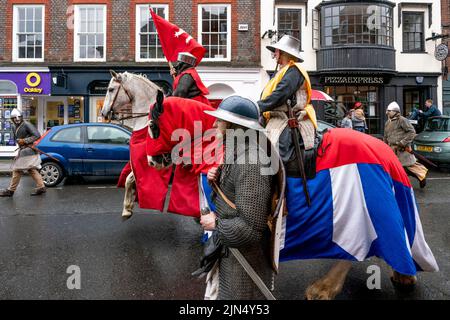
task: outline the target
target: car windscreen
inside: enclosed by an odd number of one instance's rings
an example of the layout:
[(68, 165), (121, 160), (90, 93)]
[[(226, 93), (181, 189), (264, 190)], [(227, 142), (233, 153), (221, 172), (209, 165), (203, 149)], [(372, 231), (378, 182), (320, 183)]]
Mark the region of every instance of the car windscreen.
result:
[(448, 118), (430, 118), (432, 119), (428, 119), (425, 129), (427, 131), (432, 131), (441, 132), (450, 131), (450, 119)]

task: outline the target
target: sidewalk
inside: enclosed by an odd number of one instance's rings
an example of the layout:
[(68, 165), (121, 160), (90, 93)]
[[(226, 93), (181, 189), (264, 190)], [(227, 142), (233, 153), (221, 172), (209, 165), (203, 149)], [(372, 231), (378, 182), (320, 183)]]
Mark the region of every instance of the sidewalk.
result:
[(11, 169), (12, 159), (0, 158), (0, 176), (9, 176), (11, 173)]

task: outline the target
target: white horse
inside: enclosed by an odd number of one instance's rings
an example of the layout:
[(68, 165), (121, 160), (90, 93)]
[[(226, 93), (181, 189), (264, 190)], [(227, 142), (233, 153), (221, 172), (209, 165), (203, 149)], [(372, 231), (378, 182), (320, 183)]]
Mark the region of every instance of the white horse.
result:
[[(111, 70), (112, 79), (110, 81), (101, 114), (105, 119), (112, 120), (123, 121), (124, 125), (131, 128), (136, 131), (146, 128), (148, 123), (148, 119), (149, 107), (156, 102), (158, 95), (164, 95), (161, 88), (143, 76), (126, 72), (118, 74)], [(135, 199), (136, 187), (133, 172), (131, 172), (126, 179), (122, 216), (125, 221), (132, 216)]]
[[(128, 73), (117, 74), (111, 71), (113, 77), (110, 82), (102, 111), (103, 117), (110, 119), (127, 119), (126, 124), (136, 130), (143, 129), (148, 123), (147, 115), (149, 111), (149, 107), (156, 102), (158, 94), (161, 96), (162, 92), (160, 88), (144, 77)], [(306, 291), (306, 299), (332, 299), (341, 292), (347, 275), (351, 268), (353, 262), (341, 260), (335, 264), (325, 276), (309, 286)], [(125, 217), (131, 217), (134, 200), (134, 178), (131, 173), (127, 179), (123, 215)], [(398, 286), (412, 287), (417, 281), (416, 276), (403, 275), (393, 270), (392, 278)], [(160, 163), (153, 157), (154, 163), (149, 163), (149, 165), (162, 166), (167, 166), (167, 163)]]

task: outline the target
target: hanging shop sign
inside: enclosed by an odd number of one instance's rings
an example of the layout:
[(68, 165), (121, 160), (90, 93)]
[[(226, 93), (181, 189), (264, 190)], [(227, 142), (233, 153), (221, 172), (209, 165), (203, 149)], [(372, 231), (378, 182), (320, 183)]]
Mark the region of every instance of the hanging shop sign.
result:
[(0, 80), (8, 80), (13, 82), (16, 84), (19, 94), (24, 95), (50, 95), (51, 93), (50, 73), (42, 72), (0, 72)]
[(446, 59), (449, 53), (449, 49), (448, 46), (442, 43), (437, 46), (435, 50), (435, 57), (438, 61), (442, 61)]

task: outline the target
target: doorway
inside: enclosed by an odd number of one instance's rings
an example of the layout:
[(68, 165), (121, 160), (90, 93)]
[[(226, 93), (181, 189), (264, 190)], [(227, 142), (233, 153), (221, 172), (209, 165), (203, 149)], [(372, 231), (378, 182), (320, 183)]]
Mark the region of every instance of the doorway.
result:
[(411, 114), (414, 108), (415, 109), (419, 109), (424, 111), (424, 108), (426, 99), (428, 99), (427, 94), (428, 91), (427, 88), (412, 88), (408, 89), (404, 89), (403, 94), (404, 103), (403, 110), (403, 116), (407, 116)]
[(68, 123), (68, 113), (67, 107), (68, 103), (66, 97), (61, 97), (57, 98), (47, 98), (46, 103), (44, 118), (44, 131), (52, 127), (62, 125)]
[(90, 112), (90, 116), (91, 122), (104, 122), (107, 120), (104, 120), (101, 114), (101, 110), (102, 110), (105, 98), (104, 96), (95, 96), (90, 98), (90, 106), (92, 106)]

